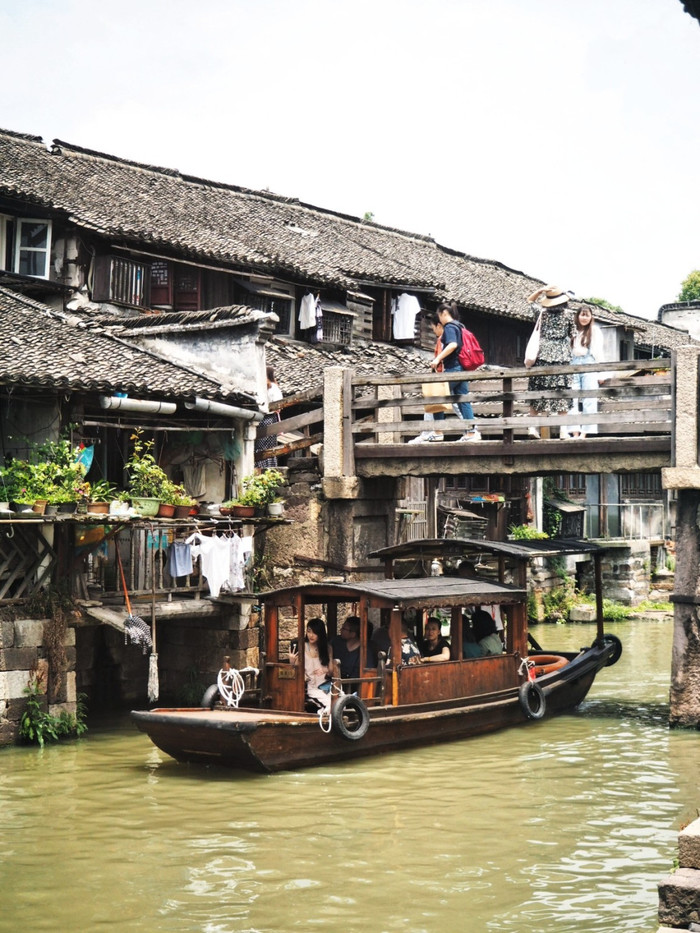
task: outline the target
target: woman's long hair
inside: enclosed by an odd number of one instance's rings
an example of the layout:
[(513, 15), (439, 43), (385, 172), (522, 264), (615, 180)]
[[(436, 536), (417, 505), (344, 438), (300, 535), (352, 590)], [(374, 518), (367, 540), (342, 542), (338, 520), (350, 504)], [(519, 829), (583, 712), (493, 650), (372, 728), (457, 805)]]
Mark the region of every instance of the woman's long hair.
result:
[(592, 311), (590, 321), (585, 325), (581, 325), (579, 319), (580, 314), (584, 310), (590, 310), (588, 309), (578, 309), (575, 316), (575, 323), (577, 329), (581, 335), (581, 344), (585, 347), (590, 347), (594, 319)]
[(319, 618), (312, 618), (307, 621), (307, 628), (309, 628), (318, 636), (318, 645), (319, 659), (324, 666), (328, 666), (330, 659), (329, 648), (325, 623)]

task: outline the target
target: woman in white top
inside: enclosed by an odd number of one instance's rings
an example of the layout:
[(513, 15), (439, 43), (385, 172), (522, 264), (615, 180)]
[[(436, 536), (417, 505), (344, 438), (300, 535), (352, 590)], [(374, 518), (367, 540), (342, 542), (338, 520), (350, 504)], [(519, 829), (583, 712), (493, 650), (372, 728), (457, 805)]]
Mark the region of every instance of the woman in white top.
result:
[[(330, 679), (334, 672), (334, 664), (330, 646), (328, 642), (325, 623), (319, 618), (313, 618), (308, 620), (306, 628), (306, 637), (304, 645), (304, 666), (306, 690), (306, 695), (314, 707), (330, 709)], [(299, 660), (298, 651), (290, 644), (289, 660), (292, 665), (296, 665)]]
[[(581, 307), (575, 315), (575, 329), (572, 341), (572, 365), (583, 365), (603, 362), (603, 337), (601, 329), (594, 321), (592, 312), (588, 307)], [(599, 373), (590, 371), (573, 374), (572, 389), (582, 391), (597, 390), (599, 382)], [(593, 414), (598, 412), (598, 397), (586, 397), (581, 399), (573, 398), (571, 411), (572, 415), (578, 415), (581, 407), (584, 414)], [(562, 431), (562, 436), (568, 436), (568, 432), (575, 438), (583, 438), (588, 434), (598, 434), (598, 424), (583, 424), (581, 425), (572, 425)]]

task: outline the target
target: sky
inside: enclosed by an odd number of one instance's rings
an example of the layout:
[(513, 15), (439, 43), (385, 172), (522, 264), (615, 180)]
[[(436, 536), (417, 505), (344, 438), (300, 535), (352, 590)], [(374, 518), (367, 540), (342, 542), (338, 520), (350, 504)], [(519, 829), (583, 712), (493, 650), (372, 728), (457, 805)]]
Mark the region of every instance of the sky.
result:
[(0, 86), (0, 126), (221, 182), (271, 191), (356, 217), (371, 212), (380, 224), (434, 237), (441, 244), (476, 257), (493, 260), (584, 297), (599, 297), (642, 317), (655, 317), (661, 304), (675, 301), (684, 278), (700, 264), (700, 24), (685, 13), (679, 0), (269, 0), (21, 0), (0, 0), (0, 31), (5, 79)]

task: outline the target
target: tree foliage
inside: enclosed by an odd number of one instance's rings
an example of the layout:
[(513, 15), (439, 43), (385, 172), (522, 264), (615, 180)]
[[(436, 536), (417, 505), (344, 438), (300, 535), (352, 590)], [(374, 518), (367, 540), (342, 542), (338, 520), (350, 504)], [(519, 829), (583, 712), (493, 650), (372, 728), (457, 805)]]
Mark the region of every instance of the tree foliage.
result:
[(695, 301), (700, 300), (700, 270), (693, 270), (681, 284), (681, 290), (678, 296), (678, 301)]
[(620, 306), (614, 305), (603, 298), (592, 297), (581, 299), (583, 300), (612, 312), (620, 312), (624, 313), (624, 309)]

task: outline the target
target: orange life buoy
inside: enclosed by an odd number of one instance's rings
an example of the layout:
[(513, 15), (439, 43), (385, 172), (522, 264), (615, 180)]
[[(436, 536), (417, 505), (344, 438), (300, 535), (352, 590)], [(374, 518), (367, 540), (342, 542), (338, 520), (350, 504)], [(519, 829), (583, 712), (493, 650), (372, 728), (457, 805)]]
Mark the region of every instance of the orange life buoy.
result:
[(568, 659), (562, 656), (545, 654), (537, 654), (539, 655), (530, 656), (529, 660), (534, 663), (534, 673), (535, 677), (539, 677), (557, 670), (563, 667), (568, 663)]

